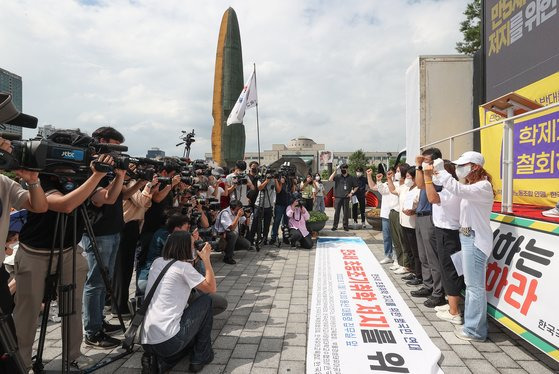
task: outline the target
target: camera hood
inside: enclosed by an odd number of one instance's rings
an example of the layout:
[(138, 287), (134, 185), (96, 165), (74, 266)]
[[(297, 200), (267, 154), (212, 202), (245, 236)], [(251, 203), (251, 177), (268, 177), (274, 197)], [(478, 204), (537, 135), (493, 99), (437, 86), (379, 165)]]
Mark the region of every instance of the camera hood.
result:
[(12, 101), (12, 95), (7, 93), (0, 93), (0, 124), (4, 123), (17, 126), (29, 128), (37, 128), (38, 118), (19, 112), (15, 106)]

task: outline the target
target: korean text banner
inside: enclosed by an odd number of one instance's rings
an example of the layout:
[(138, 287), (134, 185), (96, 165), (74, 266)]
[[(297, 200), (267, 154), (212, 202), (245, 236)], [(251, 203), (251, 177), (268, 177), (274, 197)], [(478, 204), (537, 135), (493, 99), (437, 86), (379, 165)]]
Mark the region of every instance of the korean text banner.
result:
[[(515, 121), (513, 152), (514, 156), (513, 167), (513, 203), (530, 204), (544, 206), (554, 206), (559, 198), (559, 133), (559, 108), (555, 107), (533, 115), (527, 115)], [(501, 202), (502, 190), (502, 172), (501, 167), (503, 126), (500, 125), (481, 131), (481, 139), (482, 151), (486, 160), (485, 168), (493, 177), (493, 186), (497, 194), (496, 200)], [(542, 105), (549, 105), (559, 102), (559, 72), (515, 92)], [(498, 121), (501, 117), (480, 107), (480, 116), (482, 125)]]
[(494, 238), (494, 245), (492, 255), (488, 260), (486, 282), (486, 288), (489, 306), (498, 311), (496, 318), (516, 333), (555, 359), (559, 361), (559, 315), (557, 311), (557, 286), (559, 282), (559, 275), (557, 271), (559, 263), (559, 235), (552, 232), (543, 232), (529, 228), (503, 222), (491, 221)]
[(437, 363), (441, 355), (440, 351), (432, 342), (365, 243), (359, 238), (319, 238), (316, 254), (307, 354), (307, 374), (366, 373), (390, 373), (437, 374), (442, 372)]

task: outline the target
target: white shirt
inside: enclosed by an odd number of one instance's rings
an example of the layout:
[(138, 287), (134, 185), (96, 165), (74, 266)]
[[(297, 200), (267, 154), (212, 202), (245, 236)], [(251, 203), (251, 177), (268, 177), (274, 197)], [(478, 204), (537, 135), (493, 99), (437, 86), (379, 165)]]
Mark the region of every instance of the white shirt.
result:
[[(189, 263), (181, 261), (176, 261), (168, 270), (163, 277), (155, 292), (148, 308), (146, 314), (142, 328), (141, 341), (142, 344), (158, 344), (166, 341), (176, 335), (180, 329), (180, 322), (184, 309), (188, 307), (188, 300), (192, 289), (201, 283), (205, 278)], [(146, 290), (147, 294), (162, 270), (172, 260), (166, 260), (159, 256), (153, 263), (150, 269)]]
[[(229, 193), (229, 196), (231, 200), (240, 200), (244, 206), (249, 205), (249, 201), (247, 197), (248, 185), (246, 184), (237, 184), (234, 190)], [(234, 186), (233, 179), (238, 176), (234, 173), (230, 173), (226, 178), (227, 184), (230, 186)]]
[(445, 170), (438, 172), (439, 179), (445, 189), (449, 189), (449, 192), (461, 198), (460, 211), (460, 227), (470, 227), (475, 233), (474, 243), (476, 247), (486, 254), (487, 258), (490, 256), (493, 248), (493, 233), (490, 224), (490, 218), (494, 197), (492, 185), (486, 180), (479, 181), (473, 184), (468, 185), (459, 183)]
[(416, 218), (415, 214), (410, 216), (406, 215), (404, 212), (404, 203), (406, 199), (408, 194), (415, 194), (413, 201), (413, 209), (416, 209), (419, 201), (420, 189), (416, 187), (410, 190), (407, 186), (401, 185), (396, 188), (396, 190), (399, 194), (399, 206), (400, 212), (399, 217), (400, 223), (403, 227), (410, 228), (415, 228), (415, 224)]
[[(274, 206), (275, 202), (276, 195), (275, 180), (271, 178), (265, 188), (259, 191), (257, 198), (255, 202), (255, 207), (259, 207), (262, 205), (263, 208), (269, 208)], [(262, 186), (260, 185), (264, 182), (258, 181), (258, 186)]]
[(29, 196), (28, 191), (24, 189), (17, 183), (5, 176), (0, 174), (0, 264), (2, 263), (5, 257), (5, 253), (4, 248), (6, 239), (8, 235), (10, 220), (10, 212), (12, 206), (18, 210), (21, 209), (24, 203), (28, 200)]
[(381, 218), (388, 219), (391, 210), (393, 209), (397, 211), (399, 210), (399, 198), (395, 195), (390, 192), (388, 185), (388, 183), (377, 183), (374, 189), (376, 189), (381, 195), (381, 209), (380, 214)]
[(448, 190), (444, 189), (439, 193), (440, 203), (432, 205), (432, 213), (433, 223), (435, 227), (443, 229), (458, 230), (460, 227), (460, 209), (461, 197), (451, 194)]
[(208, 190), (207, 197), (210, 197), (217, 198), (218, 201), (220, 201), (221, 197), (225, 192), (223, 188), (218, 186), (217, 191), (218, 189), (217, 196), (214, 195), (215, 191), (215, 188), (212, 186), (208, 186)]
[[(219, 213), (215, 224), (215, 228), (218, 233), (222, 233), (228, 231), (228, 229), (233, 223), (235, 216), (232, 212), (230, 206)], [(238, 232), (239, 225), (243, 224), (246, 220), (246, 216), (241, 216), (236, 227), (233, 231)]]

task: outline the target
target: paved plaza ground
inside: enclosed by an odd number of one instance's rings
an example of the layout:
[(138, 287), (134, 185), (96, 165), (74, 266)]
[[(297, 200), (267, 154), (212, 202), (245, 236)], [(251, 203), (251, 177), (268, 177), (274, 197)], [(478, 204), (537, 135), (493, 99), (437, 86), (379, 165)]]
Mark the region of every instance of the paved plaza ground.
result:
[[(215, 360), (204, 369), (203, 373), (217, 373), (296, 374), (305, 372), (305, 366), (308, 318), (311, 301), (315, 250), (294, 250), (284, 244), (281, 248), (267, 246), (259, 252), (238, 252), (235, 256), (237, 264), (233, 266), (224, 264), (219, 253), (212, 256), (218, 284), (218, 292), (226, 297), (229, 303), (227, 311), (215, 317), (212, 332), (213, 346), (215, 353)], [(559, 373), (559, 364), (490, 319), (489, 330), (489, 339), (483, 343), (461, 341), (453, 335), (454, 325), (436, 318), (434, 311), (423, 305), (424, 298), (417, 299), (409, 296), (410, 290), (418, 288), (405, 285), (400, 276), (395, 276), (385, 267), (397, 289), (427, 333), (443, 353), (439, 364), (445, 373), (455, 374), (464, 373), (540, 374), (549, 373)], [(368, 230), (338, 231), (334, 233), (328, 230), (320, 233), (325, 236), (361, 236), (378, 260), (382, 259), (383, 255), (381, 232)], [(140, 372), (141, 347), (137, 346), (136, 352), (97, 371), (97, 373), (111, 373), (124, 374)], [(60, 363), (60, 324), (53, 324), (49, 326), (44, 357), (45, 361), (52, 360), (46, 367), (54, 367)], [(120, 350), (100, 351), (82, 345), (82, 351), (96, 360), (102, 360), (107, 354), (114, 355)], [(188, 368), (188, 360), (184, 360), (170, 373), (186, 373)], [(330, 209), (326, 212), (332, 217), (334, 212)]]

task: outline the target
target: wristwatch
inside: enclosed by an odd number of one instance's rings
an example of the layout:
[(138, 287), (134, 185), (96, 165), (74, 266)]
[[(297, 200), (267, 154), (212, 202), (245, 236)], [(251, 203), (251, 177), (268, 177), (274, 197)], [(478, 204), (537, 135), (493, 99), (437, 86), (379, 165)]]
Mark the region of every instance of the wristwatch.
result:
[(28, 189), (32, 189), (39, 188), (41, 186), (40, 181), (40, 180), (35, 181), (37, 182), (31, 183), (27, 183), (27, 185)]
[(418, 165), (420, 166), (416, 166), (416, 170), (418, 170), (422, 171), (423, 169), (422, 165)]

